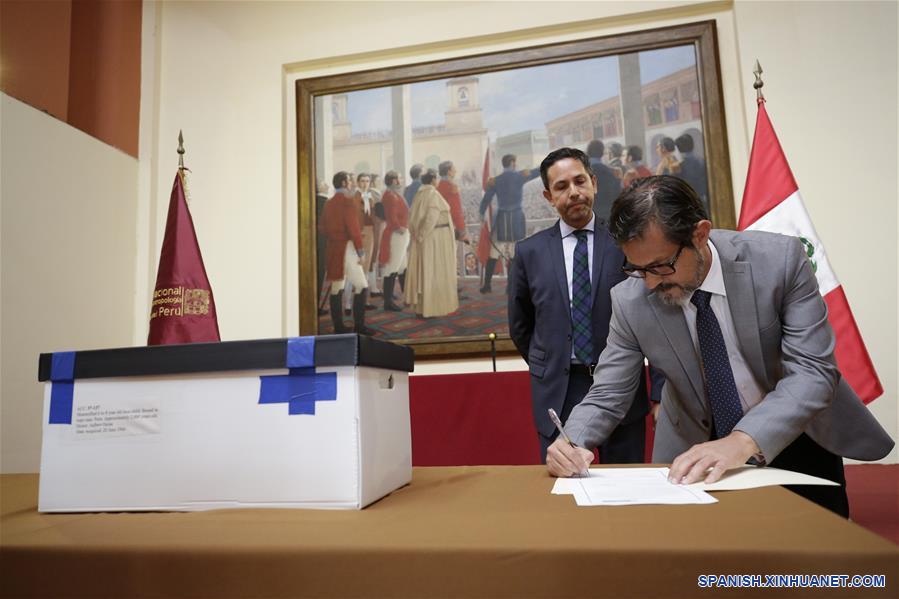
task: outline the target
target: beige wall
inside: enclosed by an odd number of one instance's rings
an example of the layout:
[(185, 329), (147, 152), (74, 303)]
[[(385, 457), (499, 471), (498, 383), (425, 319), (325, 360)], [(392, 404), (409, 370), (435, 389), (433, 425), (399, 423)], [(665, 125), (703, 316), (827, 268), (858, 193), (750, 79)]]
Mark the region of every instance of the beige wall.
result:
[[(298, 330), (294, 80), (298, 78), (431, 60), (709, 19), (716, 19), (734, 187), (739, 193), (743, 186), (755, 117), (752, 65), (757, 56), (766, 70), (768, 108), (815, 223), (852, 304), (887, 393), (871, 407), (892, 436), (898, 436), (896, 268), (878, 268), (897, 256), (896, 105), (896, 4), (857, 2), (532, 2), (523, 7), (506, 3), (422, 2), (381, 3), (295, 2), (145, 2), (140, 162), (136, 200), (126, 181), (118, 181), (121, 200), (137, 206), (120, 217), (129, 236), (108, 244), (111, 253), (135, 256), (135, 272), (108, 278), (115, 299), (132, 302), (129, 319), (113, 316), (105, 329), (89, 330), (93, 313), (77, 335), (63, 328), (84, 306), (62, 315), (57, 332), (43, 326), (47, 339), (31, 349), (26, 376), (7, 368), (7, 346), (19, 349), (28, 336), (23, 329), (3, 334), (3, 469), (36, 469), (40, 419), (17, 414), (23, 404), (40, 400), (32, 369), (38, 351), (118, 345), (123, 335), (135, 344), (145, 343), (147, 308), (161, 242), (179, 128), (185, 131), (188, 166), (193, 170), (191, 210), (216, 298), (222, 338), (228, 340), (297, 334)], [(4, 114), (3, 177), (3, 325), (8, 319), (6, 218), (7, 122)], [(416, 374), (488, 370), (489, 360), (418, 364)], [(82, 211), (103, 214), (107, 196), (94, 197), (83, 188), (76, 188)], [(7, 376), (18, 376), (16, 397), (7, 399)], [(29, 173), (39, 177), (51, 164), (42, 156)], [(502, 369), (523, 369), (521, 359), (501, 359)], [(6, 433), (17, 425), (28, 431), (7, 444)], [(19, 299), (18, 307), (27, 316), (37, 313)], [(61, 296), (66, 288), (54, 282), (48, 288)], [(7, 460), (6, 447), (14, 448), (19, 457)], [(61, 226), (57, 215), (46, 215), (50, 223)], [(99, 264), (107, 265), (115, 258), (105, 255)], [(86, 280), (96, 271), (78, 272)], [(54, 253), (41, 247), (41, 258)]]
[[(757, 57), (764, 70), (766, 108), (787, 155), (807, 208), (847, 297), (886, 392), (870, 406), (873, 412), (896, 440), (897, 436), (897, 280), (893, 263), (897, 254), (897, 84), (897, 2), (737, 2), (735, 9), (741, 68), (748, 76)], [(753, 95), (747, 91), (745, 117), (750, 130), (755, 126)], [(735, 172), (735, 189), (742, 190), (746, 170)], [(895, 463), (898, 454), (895, 448), (889, 459)]]
[(0, 178), (0, 271), (3, 275), (0, 284), (0, 404), (2, 472), (38, 471), (42, 420), (42, 385), (37, 382), (38, 354), (44, 352), (130, 346), (134, 337), (134, 317), (135, 215), (137, 184), (137, 160), (48, 115), (0, 93), (2, 174)]

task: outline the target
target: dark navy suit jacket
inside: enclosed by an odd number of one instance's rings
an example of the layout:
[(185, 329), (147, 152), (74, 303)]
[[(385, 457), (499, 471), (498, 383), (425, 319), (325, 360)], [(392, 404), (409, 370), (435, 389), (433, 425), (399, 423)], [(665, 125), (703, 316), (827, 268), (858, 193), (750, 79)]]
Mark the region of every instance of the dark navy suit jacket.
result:
[(609, 167), (594, 159), (590, 160), (591, 169), (597, 180), (597, 188), (593, 207), (595, 215), (604, 222), (608, 228), (610, 213), (612, 205), (622, 191), (621, 186), (621, 182)]
[[(531, 376), (532, 404), (537, 431), (546, 437), (551, 435), (555, 429), (547, 414), (548, 407), (560, 414), (566, 395), (572, 351), (572, 331), (569, 296), (560, 226), (558, 220), (554, 225), (519, 242), (510, 268), (508, 311), (511, 337), (519, 352), (528, 364)], [(594, 234), (592, 284), (593, 296), (592, 312), (594, 364), (606, 345), (611, 314), (610, 289), (626, 278), (621, 269), (624, 258), (604, 227), (597, 220)], [(648, 411), (645, 378), (641, 376), (636, 398), (622, 424), (626, 424), (645, 416)]]

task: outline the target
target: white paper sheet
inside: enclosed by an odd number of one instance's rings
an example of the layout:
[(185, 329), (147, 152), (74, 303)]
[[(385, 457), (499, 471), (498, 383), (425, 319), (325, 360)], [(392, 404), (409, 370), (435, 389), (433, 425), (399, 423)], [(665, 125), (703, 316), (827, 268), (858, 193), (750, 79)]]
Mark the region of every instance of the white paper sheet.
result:
[(824, 485), (837, 486), (835, 482), (801, 473), (766, 467), (745, 466), (727, 472), (718, 482), (710, 484), (700, 482), (689, 485), (678, 485), (667, 482), (669, 468), (594, 468), (589, 470), (590, 478), (557, 478), (552, 490), (553, 494), (572, 494), (578, 506), (661, 504), (705, 504), (718, 502), (708, 491), (739, 490), (778, 485)]
[(768, 467), (744, 466), (729, 471), (716, 483), (706, 484), (701, 482), (688, 485), (688, 487), (704, 491), (716, 491), (737, 490), (780, 485), (816, 485), (839, 486), (835, 482), (805, 474)]
[(659, 504), (705, 504), (718, 502), (715, 498), (702, 490), (682, 485), (673, 485), (667, 481), (668, 468), (598, 468), (589, 470), (590, 477), (581, 478), (558, 478), (552, 490), (552, 494), (572, 494), (578, 506), (597, 506)]

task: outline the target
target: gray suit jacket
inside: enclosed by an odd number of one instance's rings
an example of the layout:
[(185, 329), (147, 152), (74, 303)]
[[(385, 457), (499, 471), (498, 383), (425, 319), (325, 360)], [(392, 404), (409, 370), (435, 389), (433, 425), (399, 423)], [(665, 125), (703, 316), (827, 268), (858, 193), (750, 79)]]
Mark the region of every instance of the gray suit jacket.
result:
[[(833, 454), (861, 460), (879, 459), (890, 451), (895, 444), (845, 381), (836, 366), (833, 353), (835, 341), (811, 266), (797, 238), (768, 233), (712, 230), (711, 237), (721, 260), (727, 297), (742, 352), (756, 380), (767, 393), (760, 403), (746, 413), (735, 428), (752, 436), (769, 462), (803, 432)], [(638, 279), (628, 279), (612, 289), (612, 315), (606, 348), (600, 357), (595, 382), (582, 403), (573, 410), (564, 428), (574, 443), (590, 448), (602, 443), (626, 413), (637, 381), (632, 374), (644, 355), (666, 378), (652, 461), (668, 463), (695, 444), (710, 440), (712, 418), (705, 393), (700, 363), (680, 306), (667, 306)]]

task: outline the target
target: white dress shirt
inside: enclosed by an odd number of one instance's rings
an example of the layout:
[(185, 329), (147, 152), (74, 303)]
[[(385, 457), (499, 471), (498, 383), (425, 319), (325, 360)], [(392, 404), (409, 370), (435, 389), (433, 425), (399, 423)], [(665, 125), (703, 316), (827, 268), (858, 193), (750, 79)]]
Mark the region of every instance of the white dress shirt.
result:
[[(578, 239), (573, 233), (579, 229), (573, 228), (562, 220), (560, 220), (560, 227), (562, 238), (563, 254), (564, 258), (569, 296), (569, 315), (571, 311), (571, 300), (573, 293), (573, 264), (574, 254)], [(595, 215), (592, 215), (588, 224), (581, 229), (590, 232), (587, 236), (588, 266), (592, 284), (593, 261)], [(575, 361), (573, 349), (572, 350), (572, 361)]]
[[(714, 245), (709, 240), (708, 244), (711, 254), (711, 263), (709, 271), (699, 289), (711, 293), (710, 305), (721, 329), (744, 414), (761, 401), (765, 393), (755, 380), (747, 363), (741, 352), (728, 302), (719, 255)], [(685, 302), (681, 305), (696, 352), (701, 365), (701, 357), (696, 329), (696, 319), (697, 309), (690, 301), (692, 292)]]

